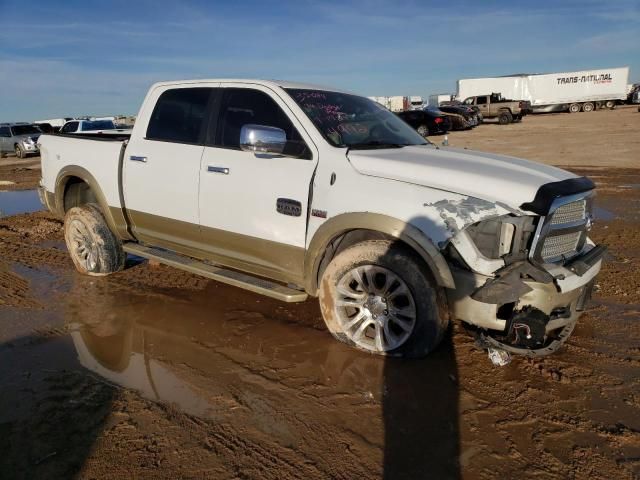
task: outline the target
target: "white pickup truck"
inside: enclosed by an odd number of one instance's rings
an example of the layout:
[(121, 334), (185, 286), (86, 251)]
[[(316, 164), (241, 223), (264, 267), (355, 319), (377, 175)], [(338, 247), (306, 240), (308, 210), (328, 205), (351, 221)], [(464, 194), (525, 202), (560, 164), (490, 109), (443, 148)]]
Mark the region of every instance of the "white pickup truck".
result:
[(42, 159), (41, 199), (50, 210), (64, 217), (67, 248), (79, 272), (102, 276), (122, 269), (128, 252), (288, 302), (304, 301), (308, 296), (319, 296), (322, 315), (330, 332), (341, 341), (373, 353), (411, 357), (422, 356), (434, 350), (446, 332), (450, 319), (464, 322), (485, 347), (526, 355), (543, 355), (555, 351), (569, 336), (587, 302), (605, 250), (586, 237), (590, 228), (594, 183), (559, 169), (511, 157), (437, 146), (428, 142), (395, 115), (369, 99), (333, 89), (287, 82), (221, 79), (157, 83), (149, 90), (130, 135), (42, 135), (39, 140)]

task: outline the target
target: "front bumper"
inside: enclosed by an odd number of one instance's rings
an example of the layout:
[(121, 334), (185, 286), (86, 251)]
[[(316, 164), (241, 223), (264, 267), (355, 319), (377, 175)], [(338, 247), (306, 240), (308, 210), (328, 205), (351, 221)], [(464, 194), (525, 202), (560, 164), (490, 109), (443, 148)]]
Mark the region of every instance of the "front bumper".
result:
[(26, 144), (21, 142), (20, 145), (25, 153), (32, 154), (38, 154), (39, 152), (39, 148), (37, 144), (36, 143), (32, 144)]
[[(516, 298), (509, 297), (513, 292), (505, 289), (503, 302), (498, 296), (490, 303), (473, 299), (483, 296), (477, 294), (484, 289), (488, 289), (495, 278), (457, 268), (451, 270), (457, 287), (448, 291), (450, 310), (453, 317), (483, 330), (496, 333), (505, 332), (509, 328), (510, 314), (530, 310), (539, 310), (549, 317), (545, 329), (548, 334), (565, 328), (571, 331), (589, 299), (594, 280), (601, 268), (604, 249), (598, 249), (589, 256), (588, 252), (570, 265), (564, 266), (551, 265), (546, 271), (553, 280), (549, 282), (521, 280), (527, 291)], [(525, 349), (511, 349), (516, 353), (526, 353)]]

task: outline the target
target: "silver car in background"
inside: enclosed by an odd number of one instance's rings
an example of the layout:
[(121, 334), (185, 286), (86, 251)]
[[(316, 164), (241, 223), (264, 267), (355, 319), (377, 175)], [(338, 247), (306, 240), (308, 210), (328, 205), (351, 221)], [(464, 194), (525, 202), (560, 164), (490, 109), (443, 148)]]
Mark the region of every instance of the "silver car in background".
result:
[(38, 126), (26, 123), (5, 123), (0, 125), (0, 156), (3, 157), (8, 153), (14, 153), (19, 158), (24, 158), (28, 155), (33, 154), (39, 154), (39, 148), (37, 145), (37, 141), (42, 132)]

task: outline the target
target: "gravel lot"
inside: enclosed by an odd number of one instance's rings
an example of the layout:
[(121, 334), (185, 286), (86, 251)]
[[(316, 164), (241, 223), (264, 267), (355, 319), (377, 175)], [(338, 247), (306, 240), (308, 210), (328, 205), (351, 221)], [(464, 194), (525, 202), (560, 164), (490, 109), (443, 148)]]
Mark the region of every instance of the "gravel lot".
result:
[[(592, 309), (584, 315), (567, 345), (554, 356), (535, 360), (519, 358), (502, 368), (492, 366), (468, 334), (456, 327), (436, 353), (420, 361), (383, 360), (348, 348), (332, 340), (324, 326), (315, 302), (287, 305), (166, 267), (130, 259), (124, 272), (100, 279), (77, 275), (66, 253), (60, 221), (44, 211), (0, 217), (0, 477), (10, 479), (96, 478), (343, 479), (453, 478), (624, 479), (640, 478), (640, 141), (640, 115), (634, 106), (609, 111), (525, 117), (522, 123), (507, 126), (489, 125), (449, 135), (450, 145), (510, 154), (564, 167), (592, 178), (598, 184), (598, 218), (592, 237), (611, 248), (598, 282)], [(0, 212), (7, 197), (1, 191), (34, 188), (39, 178), (39, 158), (20, 160), (11, 157), (0, 160)]]

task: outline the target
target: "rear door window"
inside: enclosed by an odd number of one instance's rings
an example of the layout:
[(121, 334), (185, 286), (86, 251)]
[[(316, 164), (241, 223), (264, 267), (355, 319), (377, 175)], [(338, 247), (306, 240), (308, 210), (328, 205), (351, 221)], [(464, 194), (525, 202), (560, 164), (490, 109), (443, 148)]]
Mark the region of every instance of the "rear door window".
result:
[(202, 143), (202, 137), (205, 115), (212, 88), (180, 88), (165, 91), (160, 95), (150, 119), (145, 139), (181, 143), (197, 144)]

